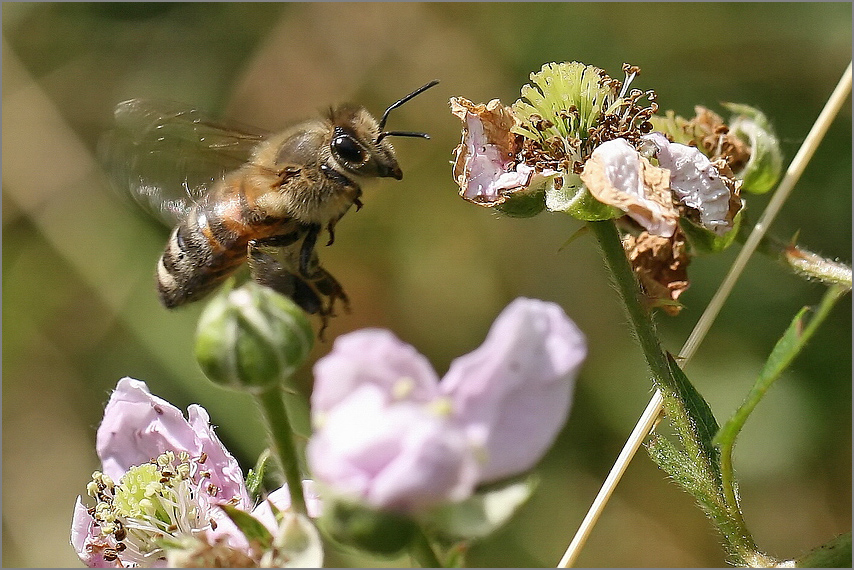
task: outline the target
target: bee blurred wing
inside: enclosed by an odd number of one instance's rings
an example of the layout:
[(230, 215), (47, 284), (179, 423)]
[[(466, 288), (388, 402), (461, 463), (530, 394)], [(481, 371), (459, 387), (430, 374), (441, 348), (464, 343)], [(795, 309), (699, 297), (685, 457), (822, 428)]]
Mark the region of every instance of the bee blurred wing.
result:
[(169, 225), (175, 225), (196, 201), (208, 192), (214, 184), (228, 172), (237, 169), (248, 160), (252, 149), (269, 133), (249, 127), (230, 125), (220, 121), (211, 120), (195, 109), (172, 102), (141, 99), (134, 99), (118, 104), (115, 110), (115, 126), (99, 143), (98, 153), (114, 184), (121, 193), (128, 194), (148, 212)]

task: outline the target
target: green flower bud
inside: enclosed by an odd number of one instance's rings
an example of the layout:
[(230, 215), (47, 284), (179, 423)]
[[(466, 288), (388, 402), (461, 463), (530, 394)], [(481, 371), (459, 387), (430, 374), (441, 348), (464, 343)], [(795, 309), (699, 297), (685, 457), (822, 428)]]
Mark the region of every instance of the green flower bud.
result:
[(209, 379), (224, 386), (258, 392), (277, 384), (288, 378), (303, 364), (313, 345), (314, 334), (306, 314), (290, 299), (250, 280), (237, 289), (220, 293), (205, 307), (198, 324), (195, 350), (198, 363)]
[(417, 527), (413, 520), (400, 514), (372, 510), (365, 506), (340, 499), (333, 499), (325, 504), (322, 519), (322, 523), (331, 536), (342, 543), (382, 555), (394, 555), (408, 546), (412, 540)]
[(743, 180), (742, 190), (758, 194), (767, 192), (775, 186), (779, 179), (782, 171), (782, 154), (779, 141), (765, 115), (759, 110), (744, 104), (722, 103), (724, 107), (736, 114), (730, 120), (730, 131), (742, 140), (749, 144), (751, 149), (750, 158), (745, 167), (739, 172), (735, 172), (736, 176)]

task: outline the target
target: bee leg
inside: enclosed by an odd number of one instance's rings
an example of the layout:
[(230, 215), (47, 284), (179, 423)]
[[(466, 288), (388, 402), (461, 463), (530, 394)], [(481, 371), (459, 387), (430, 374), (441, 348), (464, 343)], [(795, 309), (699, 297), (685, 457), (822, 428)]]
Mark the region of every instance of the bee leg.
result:
[(307, 232), (300, 249), (299, 258), (299, 270), (302, 275), (306, 277), (311, 277), (310, 266), (313, 256), (317, 238), (321, 229), (320, 225), (314, 224), (307, 226)]
[(249, 267), (255, 281), (288, 297), (309, 314), (317, 314), (321, 320), (321, 327), (318, 336), (322, 340), (330, 318), (335, 316), (335, 305), (340, 299), (346, 312), (350, 311), (349, 300), (340, 283), (328, 272), (319, 265), (318, 256), (314, 249), (310, 249), (305, 268), (300, 268), (305, 244), (298, 244), (299, 233), (295, 231), (296, 237), (286, 234), (249, 242)]
[(290, 298), (305, 311), (310, 314), (322, 313), (326, 309), (320, 297), (311, 284), (289, 270), (279, 261), (275, 255), (260, 248), (256, 242), (250, 248), (249, 262), (250, 270), (255, 281), (276, 291)]

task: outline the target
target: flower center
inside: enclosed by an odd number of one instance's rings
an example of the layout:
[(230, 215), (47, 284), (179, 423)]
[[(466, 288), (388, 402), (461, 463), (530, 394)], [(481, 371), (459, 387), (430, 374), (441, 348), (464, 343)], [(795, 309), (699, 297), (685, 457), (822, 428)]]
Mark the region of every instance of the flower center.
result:
[[(522, 87), (521, 98), (511, 106), (519, 123), (510, 130), (524, 137), (522, 156), (525, 163), (540, 171), (546, 169), (578, 174), (594, 148), (604, 142), (623, 137), (633, 144), (652, 129), (649, 119), (658, 109), (654, 91), (628, 90), (629, 85), (639, 72), (639, 68), (626, 64), (622, 67), (627, 77), (623, 83), (611, 78), (602, 69), (577, 62), (545, 64), (539, 73), (531, 74), (531, 83)], [(645, 107), (640, 101), (644, 98), (649, 102)]]
[(88, 494), (98, 501), (96, 506), (89, 511), (109, 546), (103, 549), (104, 559), (109, 562), (120, 560), (124, 566), (151, 566), (157, 560), (165, 560), (164, 542), (190, 536), (213, 525), (206, 481), (208, 474), (200, 467), (206, 458), (191, 459), (185, 451), (177, 456), (168, 450), (149, 463), (133, 467), (127, 471), (117, 485), (106, 475), (96, 471), (87, 487)]

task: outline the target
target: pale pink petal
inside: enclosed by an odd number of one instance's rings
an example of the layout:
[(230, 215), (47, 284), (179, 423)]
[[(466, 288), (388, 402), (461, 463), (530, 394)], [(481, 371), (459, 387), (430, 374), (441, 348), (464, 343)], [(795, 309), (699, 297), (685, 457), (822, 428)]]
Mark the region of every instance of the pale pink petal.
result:
[(194, 431), (183, 416), (180, 410), (165, 400), (151, 394), (144, 382), (124, 377), (118, 383), (105, 409), (104, 418), (97, 432), (96, 447), (103, 466), (102, 471), (117, 482), (130, 467), (143, 464), (167, 450), (179, 451), (184, 450), (197, 457), (202, 451)]
[(70, 541), (80, 559), (87, 567), (98, 568), (104, 568), (119, 567), (118, 561), (107, 562), (102, 553), (104, 548), (110, 546), (102, 537), (99, 530), (95, 527), (93, 518), (88, 512), (87, 508), (78, 496), (75, 504), (72, 522)]
[(667, 170), (655, 167), (624, 139), (614, 139), (597, 146), (587, 161), (581, 174), (581, 179), (590, 192), (598, 201), (615, 207), (625, 212), (652, 234), (668, 237), (672, 236), (677, 226), (678, 212), (673, 204), (669, 184), (669, 174)]
[(307, 449), (309, 464), (316, 479), (335, 489), (337, 493), (363, 501), (376, 508), (409, 511), (428, 504), (457, 499), (470, 493), (475, 483), (467, 447), (460, 440), (461, 436), (447, 420), (429, 411), (424, 404), (407, 402), (387, 403), (384, 393), (377, 386), (363, 385), (328, 413), (322, 428), (315, 433)]
[(331, 352), (317, 361), (313, 369), (315, 381), (311, 399), (312, 413), (322, 414), (336, 405), (360, 386), (367, 384), (377, 385), (385, 395), (388, 401), (407, 398), (416, 401), (428, 401), (435, 397), (438, 378), (430, 363), (410, 345), (400, 341), (391, 331), (376, 329), (365, 329), (337, 337)]
[(245, 509), (249, 507), (249, 497), (242, 470), (236, 460), (223, 445), (215, 434), (208, 413), (203, 407), (192, 403), (188, 408), (188, 422), (196, 435), (201, 447), (207, 458), (203, 467), (210, 472), (210, 482), (218, 488), (214, 498), (220, 501), (227, 502), (237, 498), (238, 502), (233, 505)]
[(482, 459), (480, 481), (491, 481), (523, 472), (531, 468), (548, 449), (565, 422), (571, 403), (575, 377), (586, 355), (586, 342), (584, 336), (558, 305), (538, 300), (519, 298), (506, 307), (493, 324), (484, 343), (476, 350), (453, 361), (447, 374), (440, 384), (441, 389), (451, 400), (455, 416)]
[(656, 156), (661, 166), (671, 172), (670, 185), (674, 194), (681, 203), (699, 212), (702, 226), (720, 235), (729, 231), (733, 226), (730, 214), (730, 190), (724, 182), (718, 169), (704, 154), (694, 147), (668, 141), (663, 134), (654, 132), (644, 138), (653, 143), (657, 149)]

